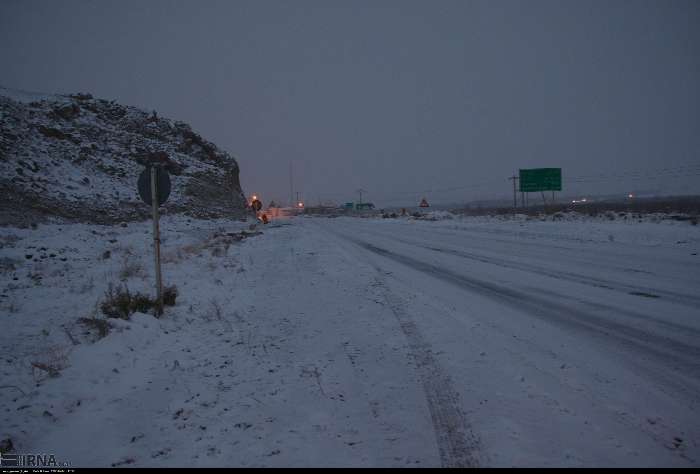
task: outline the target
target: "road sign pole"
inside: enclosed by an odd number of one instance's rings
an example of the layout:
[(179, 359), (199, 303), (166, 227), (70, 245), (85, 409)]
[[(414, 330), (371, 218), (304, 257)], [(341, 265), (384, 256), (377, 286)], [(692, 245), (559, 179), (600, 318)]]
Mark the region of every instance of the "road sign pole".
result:
[(541, 195), (543, 200), (543, 208), (545, 215), (547, 211), (547, 207), (544, 191), (541, 191)]
[(150, 170), (151, 186), (152, 211), (153, 215), (153, 227), (154, 249), (157, 299), (157, 314), (162, 316), (163, 310), (162, 287), (162, 280), (160, 258), (160, 243), (159, 220), (159, 205), (157, 187), (157, 170), (155, 166), (151, 166)]

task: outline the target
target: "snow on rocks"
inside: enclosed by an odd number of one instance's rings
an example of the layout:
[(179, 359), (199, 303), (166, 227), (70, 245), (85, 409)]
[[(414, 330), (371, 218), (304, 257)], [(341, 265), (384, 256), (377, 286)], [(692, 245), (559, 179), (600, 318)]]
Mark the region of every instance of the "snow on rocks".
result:
[(92, 97), (88, 94), (60, 95), (34, 94), (0, 88), (0, 185), (4, 198), (0, 213), (0, 223), (13, 225), (60, 217), (99, 223), (110, 223), (141, 218), (149, 211), (141, 205), (136, 190), (136, 181), (148, 155), (159, 153), (174, 175), (174, 187), (164, 211), (176, 212), (186, 210), (195, 215), (220, 216), (244, 213), (245, 201), (239, 182), (237, 160), (203, 138), (184, 123), (164, 118), (139, 109)]

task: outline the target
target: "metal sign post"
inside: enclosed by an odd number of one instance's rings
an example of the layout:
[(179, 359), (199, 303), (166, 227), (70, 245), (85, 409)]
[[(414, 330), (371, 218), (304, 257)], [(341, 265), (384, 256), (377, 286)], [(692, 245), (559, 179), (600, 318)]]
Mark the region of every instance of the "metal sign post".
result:
[(157, 180), (157, 168), (154, 166), (150, 166), (151, 196), (153, 220), (154, 254), (155, 258), (156, 287), (157, 295), (157, 314), (162, 316), (163, 310), (162, 285), (162, 279), (160, 259), (160, 241), (158, 199)]
[(171, 188), (170, 178), (168, 172), (164, 169), (154, 164), (149, 166), (140, 174), (137, 185), (138, 191), (142, 200), (152, 208), (153, 228), (153, 240), (156, 281), (157, 305), (156, 309), (157, 315), (163, 315), (163, 294), (160, 255), (159, 206), (165, 203), (169, 196)]

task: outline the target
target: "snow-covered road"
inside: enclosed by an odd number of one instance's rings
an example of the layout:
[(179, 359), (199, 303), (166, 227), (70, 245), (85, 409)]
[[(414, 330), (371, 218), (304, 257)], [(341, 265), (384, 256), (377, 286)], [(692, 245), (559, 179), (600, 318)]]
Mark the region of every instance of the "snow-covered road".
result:
[[(149, 223), (110, 228), (95, 226), (42, 226), (35, 230), (3, 229), (3, 318), (1, 370), (5, 389), (0, 390), (0, 437), (13, 439), (16, 452), (51, 453), (75, 466), (693, 466), (700, 464), (700, 268), (698, 228), (687, 223), (551, 222), (487, 219), (429, 222), (403, 219), (297, 218), (272, 222), (262, 234), (231, 245), (221, 239), (248, 224), (189, 220), (174, 216), (163, 220), (164, 279), (181, 291), (176, 304), (160, 319), (136, 313), (131, 321), (113, 320), (111, 334), (96, 342), (67, 340), (66, 333), (79, 334), (75, 323), (112, 282), (124, 281), (132, 290), (149, 291), (152, 284)], [(61, 353), (61, 377), (38, 379), (29, 362)], [(124, 262), (144, 261), (139, 271), (124, 277)], [(25, 254), (56, 251), (57, 258), (25, 259)]]
[(464, 446), (464, 438), (452, 439), (453, 426), (440, 417), (440, 410), (464, 413), (461, 429), (467, 440), (479, 439), (481, 462), (487, 465), (697, 465), (700, 436), (700, 293), (700, 261), (687, 247), (588, 241), (584, 238), (562, 238), (562, 234), (529, 234), (517, 226), (437, 226), (413, 221), (328, 219), (305, 222), (359, 261), (373, 266), (387, 306), (391, 307), (410, 344), (411, 357), (417, 361), (444, 464), (449, 464)]

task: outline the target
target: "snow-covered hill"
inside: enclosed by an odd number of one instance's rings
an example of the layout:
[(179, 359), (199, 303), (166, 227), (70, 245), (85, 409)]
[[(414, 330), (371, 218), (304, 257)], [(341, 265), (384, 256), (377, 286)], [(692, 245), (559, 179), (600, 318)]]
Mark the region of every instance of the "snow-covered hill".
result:
[(3, 197), (0, 206), (0, 224), (23, 225), (53, 216), (98, 223), (106, 223), (145, 217), (149, 209), (137, 198), (136, 181), (145, 164), (158, 152), (160, 161), (166, 161), (173, 180), (171, 197), (165, 207), (165, 212), (185, 212), (192, 215), (217, 217), (242, 215), (245, 211), (245, 199), (239, 183), (239, 166), (234, 158), (197, 134), (185, 123), (159, 117), (155, 113), (93, 97), (89, 94), (59, 95), (36, 94), (0, 88), (0, 191)]

